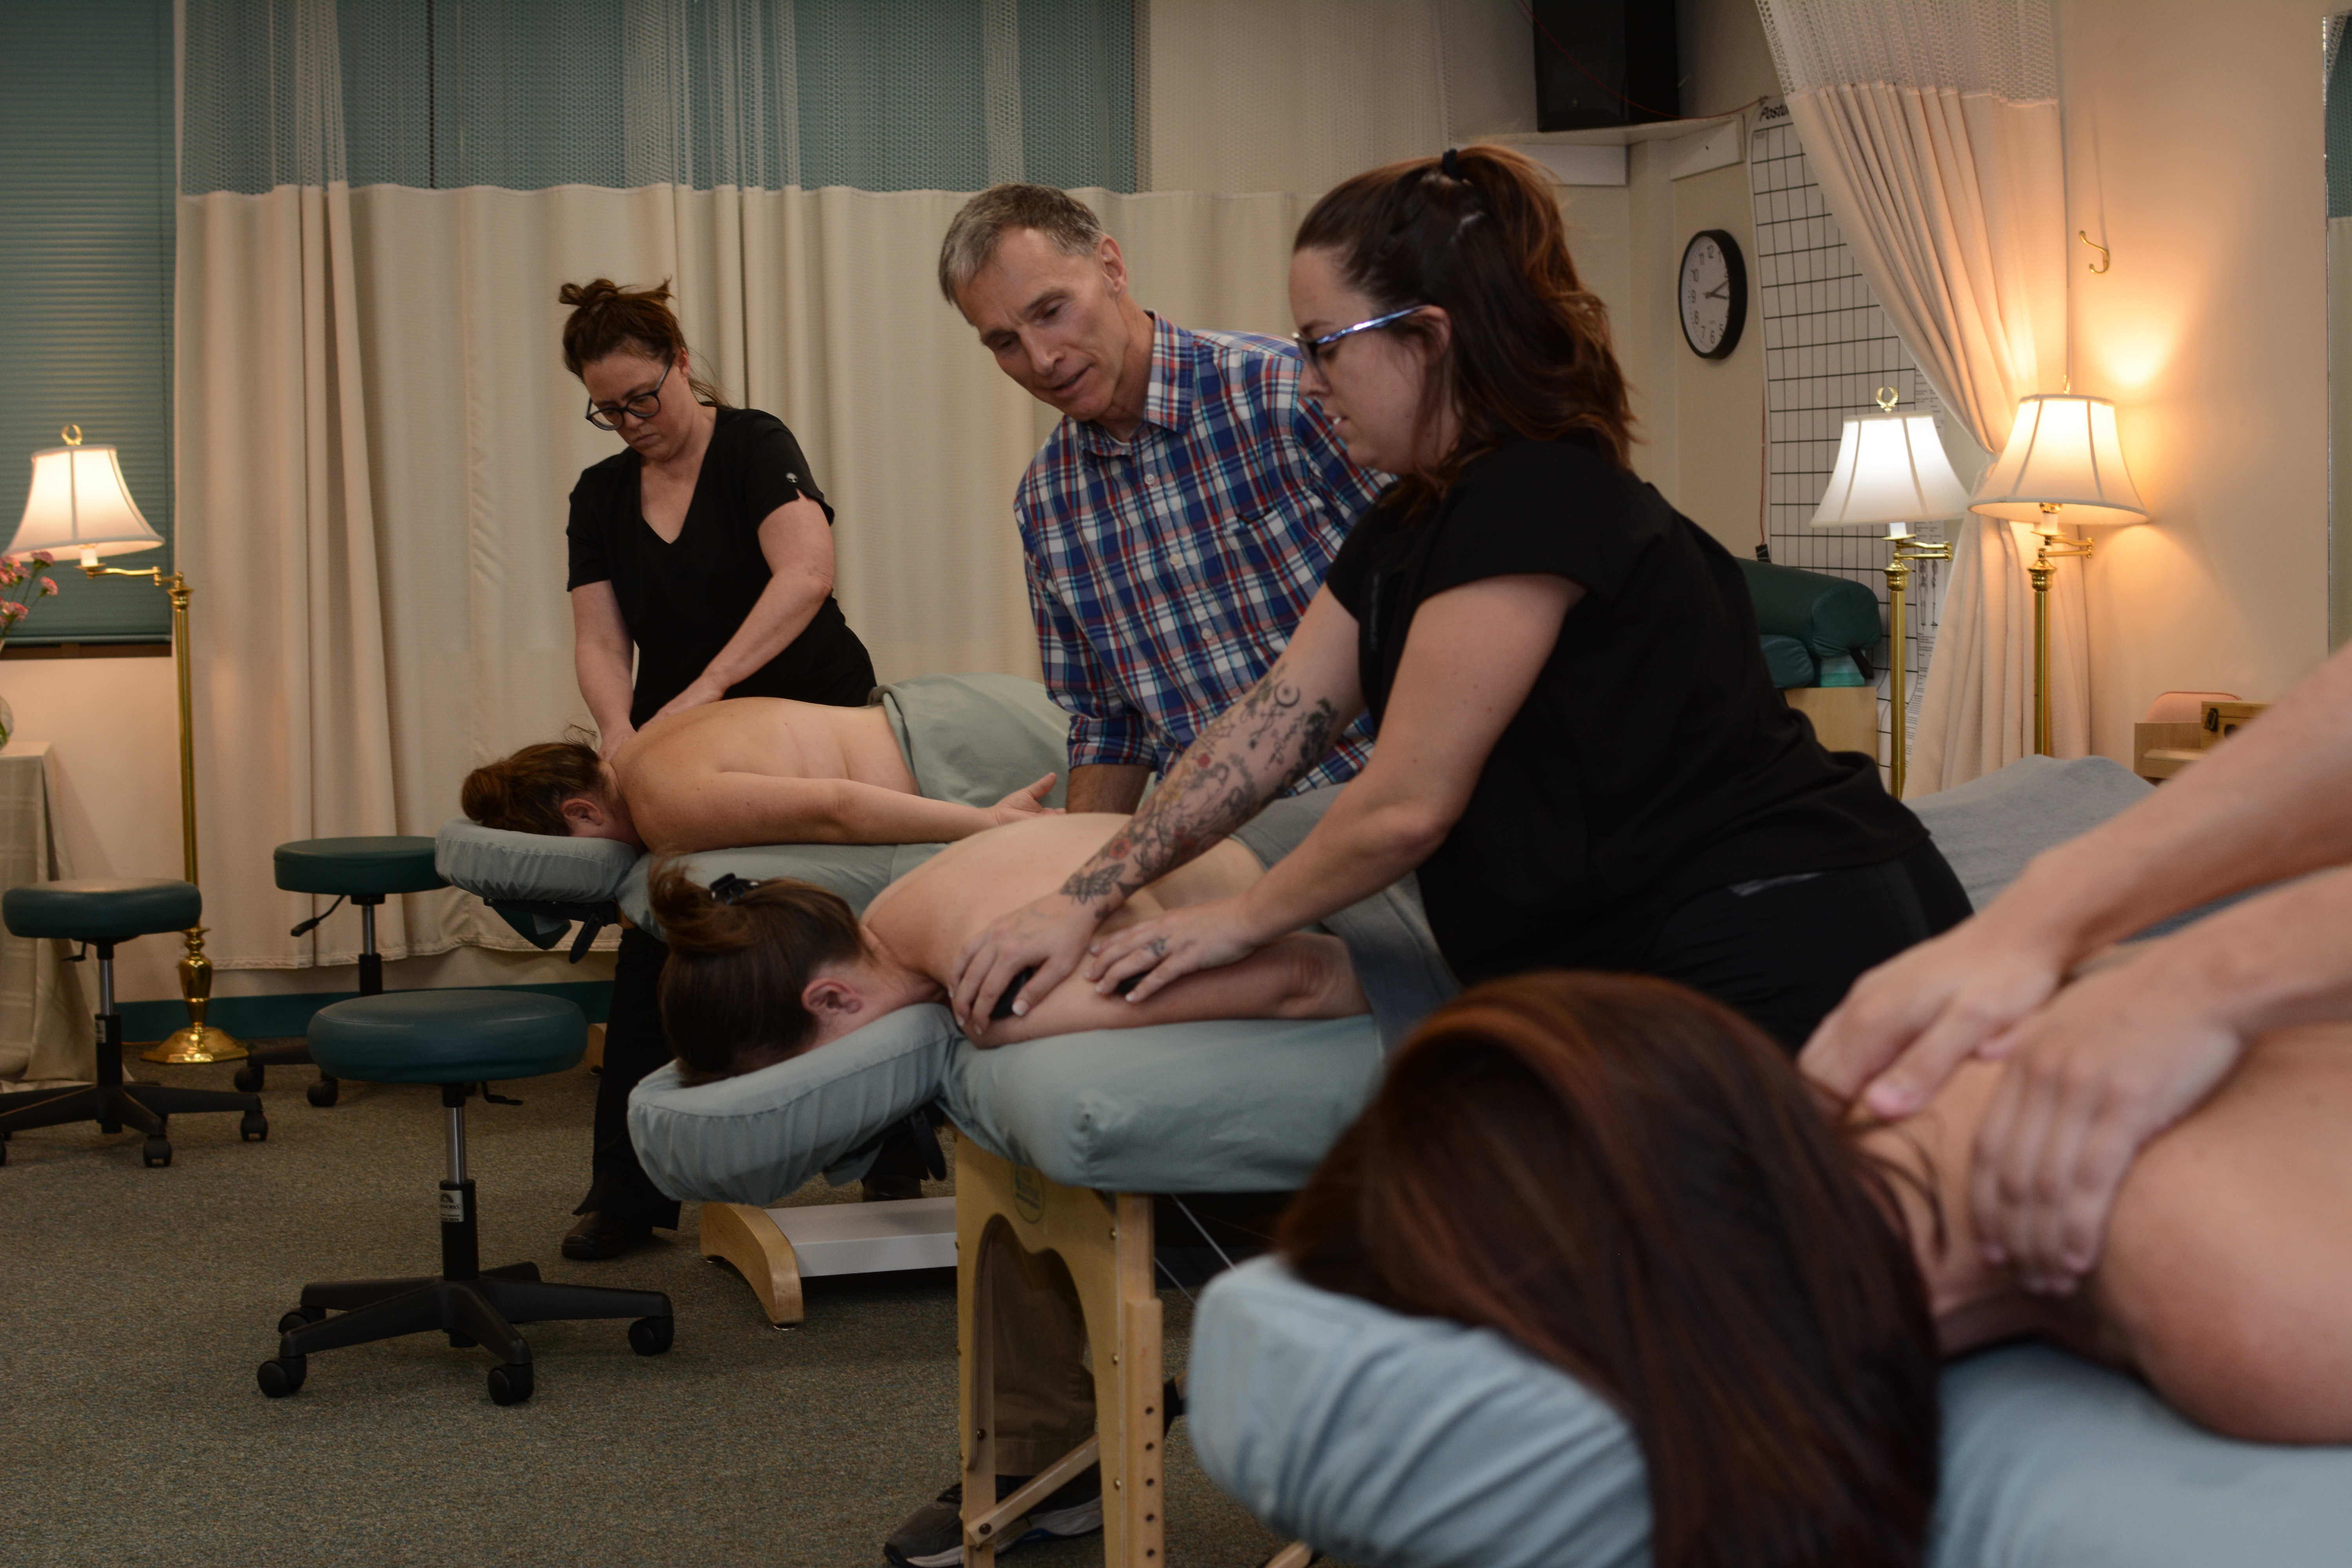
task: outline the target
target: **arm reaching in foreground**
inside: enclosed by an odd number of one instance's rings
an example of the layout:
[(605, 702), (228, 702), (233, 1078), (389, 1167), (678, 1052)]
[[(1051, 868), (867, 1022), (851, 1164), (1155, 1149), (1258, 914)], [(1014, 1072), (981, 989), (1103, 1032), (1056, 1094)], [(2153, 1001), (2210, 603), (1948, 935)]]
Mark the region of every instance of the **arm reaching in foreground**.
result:
[(1800, 1061), (1807, 1073), (1842, 1099), (1862, 1098), (1873, 1112), (1893, 1120), (1917, 1110), (1970, 1054), (2000, 1054), (1996, 1041), (2049, 1000), (2068, 971), (2100, 947), (2203, 901), (2352, 859), (2352, 816), (2342, 805), (2352, 785), (2352, 649), (2347, 647), (2253, 723), (2137, 805), (2036, 858), (2003, 894), (1972, 920), (1865, 974), (1810, 1041)]
[(1970, 1204), (1988, 1259), (2015, 1265), (2027, 1289), (2070, 1292), (2096, 1261), (2109, 1210), (2130, 1163), (2145, 1144), (2199, 1104), (2233, 1069), (2256, 1037), (2294, 1025), (2352, 1017), (2352, 869), (2338, 869), (2252, 899), (2095, 969), (1991, 1041), (1987, 1054), (2006, 1055), (2011, 1062), (1978, 1130), (1971, 1163)]

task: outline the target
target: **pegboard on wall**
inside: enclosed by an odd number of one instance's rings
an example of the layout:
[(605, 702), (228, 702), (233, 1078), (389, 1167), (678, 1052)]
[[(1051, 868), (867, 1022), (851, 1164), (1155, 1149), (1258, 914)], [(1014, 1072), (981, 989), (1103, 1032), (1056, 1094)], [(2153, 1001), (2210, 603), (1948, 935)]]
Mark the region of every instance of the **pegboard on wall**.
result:
[[(1865, 528), (1814, 530), (1808, 525), (1829, 483), (1845, 417), (1877, 411), (1876, 389), (1893, 385), (1900, 411), (1942, 416), (1941, 403), (1901, 341), (1860, 272), (1807, 169), (1804, 153), (1783, 105), (1775, 99), (1759, 110), (1752, 129), (1749, 163), (1756, 229), (1758, 300), (1765, 352), (1767, 424), (1766, 537), (1773, 562), (1853, 578), (1871, 587), (1885, 611), (1885, 566), (1890, 547), (1878, 531)], [(1943, 600), (1944, 564), (1931, 561), (1915, 566), (1911, 582), (1906, 658), (1914, 725)], [(1873, 657), (1879, 672), (1880, 759), (1888, 759), (1890, 697), (1885, 645)], [(1943, 524), (1925, 523), (1917, 531), (1927, 541), (1941, 540)]]

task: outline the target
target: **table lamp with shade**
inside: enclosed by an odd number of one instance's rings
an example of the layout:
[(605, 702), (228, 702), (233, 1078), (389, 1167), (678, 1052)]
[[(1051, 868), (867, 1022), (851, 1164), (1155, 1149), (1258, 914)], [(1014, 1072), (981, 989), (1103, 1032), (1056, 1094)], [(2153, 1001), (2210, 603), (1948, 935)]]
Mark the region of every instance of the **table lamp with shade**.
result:
[(2032, 524), (2041, 543), (2029, 572), (2034, 593), (2034, 689), (2033, 751), (2048, 755), (2052, 745), (2048, 667), (2048, 590), (2055, 559), (2091, 556), (2093, 542), (2063, 532), (2066, 525), (2116, 526), (2146, 522), (2149, 515), (2125, 465), (2112, 402), (2069, 392), (2022, 398), (2004, 450), (1981, 480), (1969, 504), (1971, 512)]
[[(25, 510), (5, 552), (16, 556), (47, 550), (62, 562), (71, 557), (90, 578), (111, 575), (148, 579), (171, 595), (176, 684), (184, 878), (191, 885), (198, 882), (188, 630), (189, 584), (181, 574), (156, 567), (136, 570), (100, 565), (101, 558), (152, 549), (165, 542), (145, 520), (128, 490), (114, 446), (84, 445), (79, 426), (69, 426), (60, 432), (64, 445), (33, 453), (31, 481)], [(201, 1063), (242, 1058), (246, 1049), (206, 1018), (213, 965), (204, 952), (205, 926), (197, 925), (184, 932), (185, 948), (177, 968), (191, 1022), (143, 1055), (145, 1059), (172, 1063)]]
[(1968, 493), (1947, 458), (1930, 415), (1897, 413), (1895, 389), (1882, 386), (1876, 395), (1880, 414), (1846, 417), (1829, 486), (1810, 524), (1816, 528), (1884, 526), (1891, 548), (1885, 570), (1889, 597), (1888, 632), (1893, 706), (1889, 775), (1892, 793), (1899, 799), (1905, 787), (1907, 752), (1906, 595), (1913, 562), (1951, 559), (1951, 543), (1922, 542), (1913, 531), (1917, 523), (1958, 516), (1968, 504)]

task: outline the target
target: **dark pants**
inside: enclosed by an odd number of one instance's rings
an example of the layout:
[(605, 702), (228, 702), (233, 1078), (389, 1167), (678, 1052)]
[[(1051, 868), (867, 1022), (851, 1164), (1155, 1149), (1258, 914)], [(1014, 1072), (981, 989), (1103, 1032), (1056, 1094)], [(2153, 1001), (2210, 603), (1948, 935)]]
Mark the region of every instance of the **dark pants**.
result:
[(1689, 985), (1743, 1012), (1792, 1053), (1799, 1050), (1863, 973), (1963, 921), (1973, 911), (1965, 891), (1932, 841), (1894, 860), (1874, 865), (1713, 889), (1681, 905), (1661, 924), (1642, 970)]
[(574, 1214), (598, 1212), (644, 1217), (661, 1228), (676, 1228), (679, 1219), (679, 1203), (663, 1194), (644, 1172), (629, 1137), (625, 1116), (630, 1092), (641, 1079), (671, 1058), (657, 1011), (657, 982), (668, 950), (663, 943), (634, 928), (624, 931), (616, 963), (594, 1119), (591, 1190)]

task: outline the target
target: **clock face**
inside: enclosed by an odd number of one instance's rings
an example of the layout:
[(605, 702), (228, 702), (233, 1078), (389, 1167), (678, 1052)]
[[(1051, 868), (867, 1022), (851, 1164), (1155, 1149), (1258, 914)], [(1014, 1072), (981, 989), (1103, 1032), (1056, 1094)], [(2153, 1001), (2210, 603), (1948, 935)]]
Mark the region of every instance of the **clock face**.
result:
[(1682, 259), (1677, 294), (1680, 322), (1690, 348), (1704, 358), (1724, 358), (1737, 346), (1744, 322), (1748, 300), (1744, 264), (1736, 239), (1725, 230), (1707, 230), (1692, 237)]

